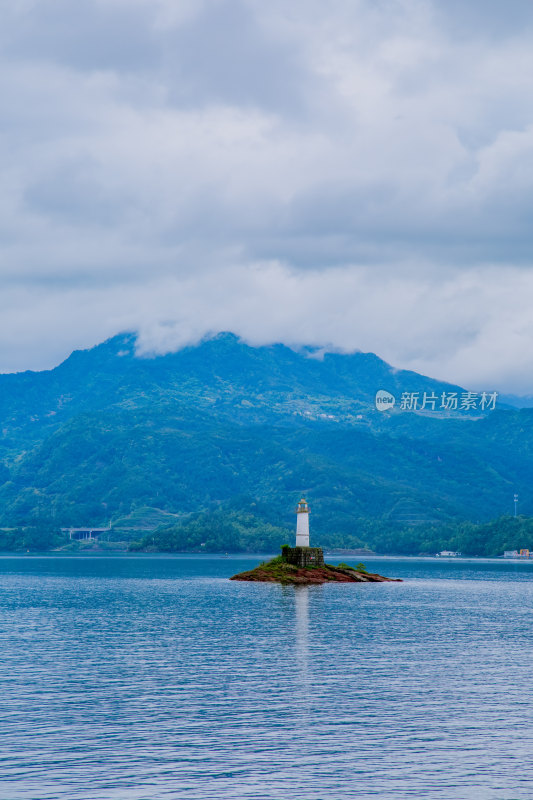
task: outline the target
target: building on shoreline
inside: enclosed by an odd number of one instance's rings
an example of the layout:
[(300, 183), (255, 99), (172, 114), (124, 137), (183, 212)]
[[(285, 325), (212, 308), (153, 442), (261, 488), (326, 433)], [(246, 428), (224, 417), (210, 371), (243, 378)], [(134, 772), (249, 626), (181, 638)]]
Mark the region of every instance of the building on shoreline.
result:
[(519, 550), (505, 551), (502, 558), (512, 559), (510, 558), (517, 559), (527, 559), (532, 558), (533, 554), (530, 554), (530, 549), (523, 549)]

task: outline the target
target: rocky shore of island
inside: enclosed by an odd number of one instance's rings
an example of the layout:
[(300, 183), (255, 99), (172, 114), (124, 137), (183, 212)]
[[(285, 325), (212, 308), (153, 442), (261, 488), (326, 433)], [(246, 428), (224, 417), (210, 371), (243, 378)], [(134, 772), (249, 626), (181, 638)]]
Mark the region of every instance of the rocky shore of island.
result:
[(401, 579), (388, 578), (374, 573), (367, 572), (363, 565), (358, 565), (359, 569), (345, 564), (335, 565), (326, 564), (306, 566), (304, 567), (289, 563), (280, 555), (270, 561), (263, 563), (251, 570), (232, 576), (231, 580), (258, 582), (274, 582), (299, 585), (308, 584), (321, 584), (329, 582), (340, 582), (344, 583), (351, 582), (363, 583), (370, 582), (392, 582), (401, 581)]

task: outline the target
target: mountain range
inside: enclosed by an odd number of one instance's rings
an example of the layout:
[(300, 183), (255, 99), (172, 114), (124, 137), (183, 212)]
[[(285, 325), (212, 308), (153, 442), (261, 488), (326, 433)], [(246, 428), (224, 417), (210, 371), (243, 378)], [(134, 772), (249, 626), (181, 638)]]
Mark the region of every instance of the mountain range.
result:
[[(0, 524), (5, 527), (30, 525), (45, 520), (61, 526), (112, 525), (124, 528), (150, 529), (163, 520), (187, 519), (189, 515), (255, 503), (268, 524), (292, 529), (295, 503), (304, 492), (312, 506), (312, 529), (339, 542), (375, 521), (390, 525), (443, 524), (454, 521), (486, 521), (512, 510), (513, 494), (518, 491), (521, 512), (533, 513), (533, 409), (496, 406), (495, 410), (440, 408), (441, 396), (465, 395), (466, 389), (406, 371), (397, 370), (371, 353), (325, 353), (312, 348), (292, 349), (283, 345), (252, 347), (228, 332), (170, 354), (139, 358), (134, 334), (119, 335), (89, 350), (77, 351), (53, 370), (0, 375)], [(401, 395), (416, 393), (421, 400), (424, 394), (438, 398), (435, 409), (401, 410)], [(397, 398), (394, 407), (382, 413), (375, 408), (376, 391), (385, 390)]]

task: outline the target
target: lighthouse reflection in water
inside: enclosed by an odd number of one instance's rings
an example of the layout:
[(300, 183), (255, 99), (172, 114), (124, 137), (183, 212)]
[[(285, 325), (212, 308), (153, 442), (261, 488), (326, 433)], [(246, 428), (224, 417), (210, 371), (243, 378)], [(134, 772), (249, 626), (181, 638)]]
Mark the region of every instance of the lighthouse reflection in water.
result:
[(310, 684), (309, 665), (309, 600), (310, 586), (301, 586), (294, 589), (295, 614), (295, 624), (296, 630), (295, 643), (297, 672), (299, 677), (300, 684), (306, 687)]

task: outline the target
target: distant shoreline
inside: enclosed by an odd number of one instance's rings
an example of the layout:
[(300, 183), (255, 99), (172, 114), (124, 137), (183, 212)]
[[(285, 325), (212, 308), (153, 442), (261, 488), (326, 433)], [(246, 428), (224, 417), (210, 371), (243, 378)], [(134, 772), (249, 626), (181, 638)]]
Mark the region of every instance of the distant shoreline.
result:
[[(60, 551), (0, 551), (0, 558), (57, 558), (64, 559), (111, 558), (115, 559), (150, 558), (159, 560), (184, 558), (191, 559), (212, 559), (223, 560), (240, 559), (238, 560), (272, 557), (277, 553), (254, 552), (236, 553), (212, 552), (208, 553), (192, 552), (144, 552), (140, 551), (130, 552), (123, 550), (94, 550), (64, 552)], [(421, 555), (396, 555), (375, 554), (364, 556), (369, 561), (379, 560), (388, 561), (433, 561), (437, 563), (444, 563), (487, 562), (510, 565), (525, 564), (533, 565), (533, 559), (512, 559), (500, 557), (470, 556), (452, 557), (448, 558), (439, 556)], [(345, 557), (361, 558), (361, 556), (333, 553), (325, 551), (325, 556), (338, 559)]]

